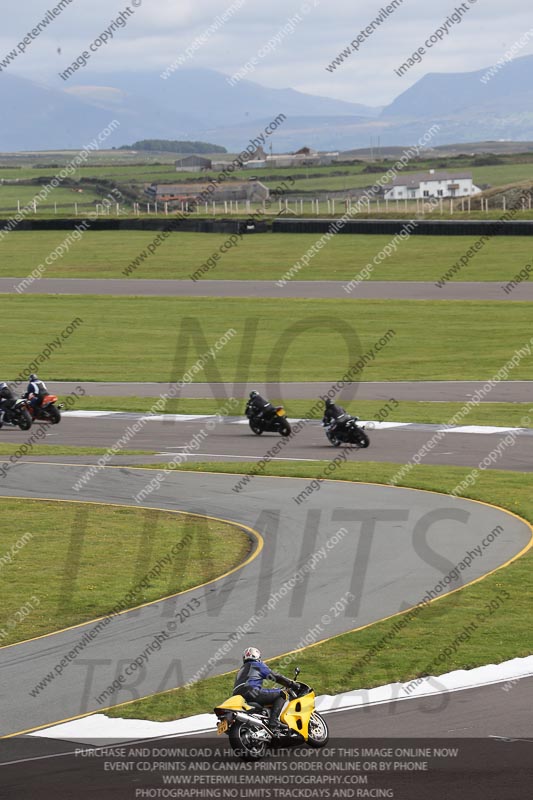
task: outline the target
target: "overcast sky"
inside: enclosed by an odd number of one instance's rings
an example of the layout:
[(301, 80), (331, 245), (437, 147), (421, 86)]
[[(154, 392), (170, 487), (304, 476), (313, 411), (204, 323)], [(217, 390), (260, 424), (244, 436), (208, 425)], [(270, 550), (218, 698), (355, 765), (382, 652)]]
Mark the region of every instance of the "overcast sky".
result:
[[(403, 78), (393, 73), (446, 19), (461, 3), (450, 0), (404, 0), (389, 18), (332, 74), (325, 67), (377, 16), (387, 0), (233, 0), (128, 0), (134, 13), (108, 44), (100, 48), (83, 71), (85, 80), (90, 75), (96, 85), (105, 84), (104, 73), (117, 70), (165, 69), (215, 23), (218, 27), (183, 66), (212, 68), (231, 76), (255, 56), (258, 62), (247, 78), (272, 88), (287, 88), (372, 105), (386, 104), (428, 72), (473, 71), (493, 64), (529, 29), (532, 37), (518, 55), (533, 54), (533, 9), (527, 0), (464, 0), (469, 7), (461, 23), (453, 26), (444, 40), (427, 52), (422, 63), (413, 67)], [(59, 88), (65, 88), (57, 73), (66, 68), (111, 22), (127, 5), (127, 0), (74, 0), (9, 67), (10, 74), (35, 79)], [(9, 0), (9, 13), (3, 15), (0, 43), (0, 62), (57, 3), (52, 0)], [(280, 40), (273, 51), (257, 55), (277, 33)], [(233, 6), (228, 22), (215, 21)], [(294, 21), (291, 30), (281, 31), (291, 17)]]

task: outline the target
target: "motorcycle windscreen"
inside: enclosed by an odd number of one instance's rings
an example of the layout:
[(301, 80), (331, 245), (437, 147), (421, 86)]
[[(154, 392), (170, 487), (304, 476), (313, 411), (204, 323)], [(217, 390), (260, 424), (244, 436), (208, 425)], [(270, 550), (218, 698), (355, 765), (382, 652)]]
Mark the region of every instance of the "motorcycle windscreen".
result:
[(280, 717), (281, 721), (288, 725), (291, 729), (295, 730), (307, 740), (308, 734), (309, 719), (312, 713), (315, 709), (315, 693), (312, 691), (304, 696), (291, 701), (283, 712)]

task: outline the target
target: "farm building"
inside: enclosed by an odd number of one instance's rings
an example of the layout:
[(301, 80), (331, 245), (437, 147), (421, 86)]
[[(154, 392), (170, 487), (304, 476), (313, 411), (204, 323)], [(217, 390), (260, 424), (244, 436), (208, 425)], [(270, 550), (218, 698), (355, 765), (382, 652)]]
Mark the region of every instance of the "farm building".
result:
[(456, 173), (437, 172), (433, 169), (428, 172), (422, 173), (400, 175), (392, 181), (384, 196), (386, 200), (462, 197), (467, 197), (478, 193), (482, 190), (473, 184), (472, 174), (468, 172)]
[[(210, 195), (212, 201), (242, 201), (261, 202), (269, 198), (269, 189), (259, 181), (232, 181), (215, 185), (214, 190)], [(183, 183), (181, 184), (153, 184), (145, 189), (146, 194), (150, 196), (155, 202), (192, 202), (207, 189), (209, 183)]]
[(190, 155), (176, 161), (175, 164), (176, 171), (193, 172), (212, 169), (212, 161), (210, 159), (196, 155)]

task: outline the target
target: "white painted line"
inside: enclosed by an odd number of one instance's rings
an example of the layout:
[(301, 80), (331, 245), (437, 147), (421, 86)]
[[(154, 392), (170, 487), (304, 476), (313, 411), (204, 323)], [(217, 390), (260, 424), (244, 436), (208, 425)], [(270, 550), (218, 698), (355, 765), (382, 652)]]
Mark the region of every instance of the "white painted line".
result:
[(67, 412), (63, 414), (62, 419), (66, 419), (74, 417), (81, 418), (88, 418), (106, 416), (114, 414), (118, 412), (108, 411), (97, 411), (99, 410), (91, 411), (77, 410), (67, 411)]
[(525, 432), (527, 429), (520, 428), (506, 427), (484, 426), (473, 425), (469, 426), (465, 426), (455, 427), (447, 429), (450, 433), (484, 434), (503, 434), (512, 431), (521, 430)]
[(140, 416), (139, 419), (143, 421), (174, 421), (178, 422), (195, 421), (199, 421), (213, 418), (217, 415), (195, 415), (166, 414), (162, 415), (150, 415)]
[[(359, 420), (358, 424), (367, 428), (368, 432), (401, 429), (411, 432), (429, 432), (492, 435), (514, 432), (518, 435), (533, 435), (533, 428), (526, 428), (476, 425), (449, 427), (438, 424), (426, 423)], [(78, 410), (65, 412), (63, 418), (84, 418), (109, 417), (116, 419), (157, 422), (202, 422), (206, 420), (216, 419), (227, 424), (248, 426), (249, 422), (246, 418), (238, 417), (223, 417), (221, 421), (217, 414), (206, 415), (190, 414), (163, 414), (145, 415), (134, 412), (104, 411), (89, 411)], [(289, 418), (291, 424), (306, 422), (313, 427), (318, 427), (321, 422), (317, 419)]]
[[(187, 454), (188, 457), (206, 457), (227, 458), (231, 458), (245, 460), (261, 460), (265, 458), (264, 454), (262, 455), (241, 455), (217, 453), (208, 453), (197, 452), (193, 453)], [(302, 461), (315, 462), (321, 460), (318, 458), (311, 459), (299, 458), (283, 458), (274, 456), (270, 459), (273, 461)], [(172, 454), (166, 453), (158, 453), (154, 455), (168, 456)], [(185, 455), (181, 453), (177, 453), (174, 455)]]

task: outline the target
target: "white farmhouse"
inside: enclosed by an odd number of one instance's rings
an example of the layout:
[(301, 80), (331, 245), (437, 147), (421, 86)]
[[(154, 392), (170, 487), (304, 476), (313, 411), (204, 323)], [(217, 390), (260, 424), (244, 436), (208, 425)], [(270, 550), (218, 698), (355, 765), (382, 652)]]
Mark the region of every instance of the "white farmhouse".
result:
[(400, 175), (392, 181), (384, 196), (386, 200), (423, 199), (457, 197), (466, 197), (482, 192), (479, 188), (473, 184), (472, 174), (467, 172), (457, 173), (436, 172), (434, 169), (428, 172)]

